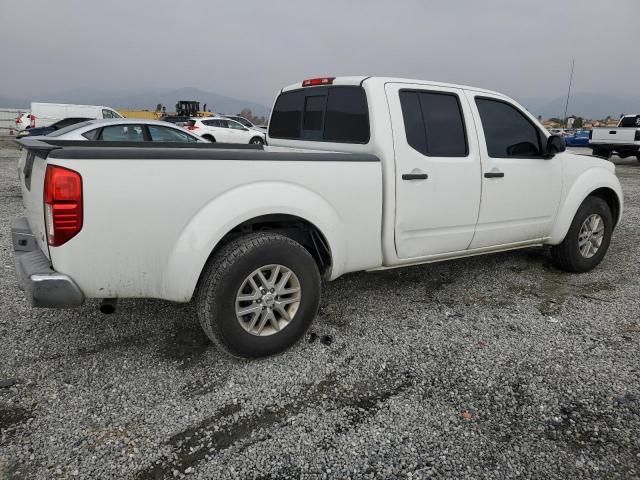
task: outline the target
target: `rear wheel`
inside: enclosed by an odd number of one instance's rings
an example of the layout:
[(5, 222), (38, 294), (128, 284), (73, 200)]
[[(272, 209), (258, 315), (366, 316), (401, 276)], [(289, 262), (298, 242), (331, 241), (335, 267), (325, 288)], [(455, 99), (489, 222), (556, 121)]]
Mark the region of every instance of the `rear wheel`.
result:
[(258, 137), (253, 137), (250, 141), (249, 143), (253, 145), (262, 145), (264, 144), (264, 140), (262, 138)]
[(208, 263), (201, 277), (196, 298), (199, 319), (206, 335), (226, 352), (238, 357), (261, 357), (277, 353), (289, 347), (302, 337), (315, 318), (319, 305), (321, 286), (320, 274), (313, 258), (303, 246), (288, 237), (274, 233), (257, 233), (244, 236), (233, 241), (221, 249)]
[(551, 251), (553, 263), (558, 267), (566, 271), (579, 273), (589, 271), (597, 266), (602, 260), (608, 249), (613, 229), (613, 216), (611, 210), (605, 201), (597, 197), (589, 196), (580, 206), (574, 218), (565, 238), (561, 244), (552, 247)]
[(214, 137), (212, 135), (206, 134), (207, 135), (203, 135), (202, 139), (203, 138), (207, 140), (212, 143), (215, 143), (216, 141)]
[(638, 154), (637, 153), (636, 158), (640, 163), (640, 154)]

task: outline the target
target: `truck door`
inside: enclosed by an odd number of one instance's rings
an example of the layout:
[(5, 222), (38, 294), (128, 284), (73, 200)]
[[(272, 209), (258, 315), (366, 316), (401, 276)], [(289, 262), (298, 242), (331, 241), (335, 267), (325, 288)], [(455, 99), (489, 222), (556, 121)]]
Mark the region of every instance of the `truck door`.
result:
[(391, 83), (386, 85), (386, 93), (391, 115), (395, 161), (396, 204), (395, 215), (395, 246), (399, 258), (417, 258), (451, 252), (463, 251), (468, 248), (472, 240), (478, 216), (481, 190), (480, 158), (471, 111), (463, 91), (458, 89), (424, 85)]
[(562, 153), (547, 159), (543, 154), (543, 147), (546, 143), (547, 137), (533, 119), (518, 106), (498, 96), (470, 91), (467, 95), (476, 119), (482, 160), (482, 192), (480, 214), (471, 248), (478, 248), (532, 241), (543, 238), (549, 235), (558, 207), (562, 190)]

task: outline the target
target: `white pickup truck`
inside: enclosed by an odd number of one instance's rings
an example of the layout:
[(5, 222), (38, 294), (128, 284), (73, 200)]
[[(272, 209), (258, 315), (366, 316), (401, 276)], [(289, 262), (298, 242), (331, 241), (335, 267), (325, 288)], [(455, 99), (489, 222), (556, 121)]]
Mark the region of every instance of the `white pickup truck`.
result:
[(623, 115), (616, 128), (593, 128), (589, 143), (594, 155), (608, 158), (614, 153), (623, 158), (634, 156), (640, 161), (640, 115)]
[(319, 305), (322, 278), (333, 280), (348, 272), (393, 268), (539, 245), (550, 245), (555, 265), (570, 272), (587, 272), (602, 261), (623, 208), (623, 195), (612, 164), (602, 159), (566, 152), (562, 138), (550, 135), (525, 109), (504, 95), (482, 89), (414, 80), (368, 77), (311, 78), (283, 89), (276, 99), (268, 131), (269, 147), (210, 144), (104, 144), (31, 137), (20, 141), (24, 150), (19, 166), (26, 217), (15, 221), (12, 229), (18, 279), (35, 307), (73, 307), (90, 298), (106, 299), (107, 308), (119, 297), (149, 297), (196, 304), (201, 324), (210, 338), (233, 356), (258, 357), (281, 351), (301, 337), (314, 319)]

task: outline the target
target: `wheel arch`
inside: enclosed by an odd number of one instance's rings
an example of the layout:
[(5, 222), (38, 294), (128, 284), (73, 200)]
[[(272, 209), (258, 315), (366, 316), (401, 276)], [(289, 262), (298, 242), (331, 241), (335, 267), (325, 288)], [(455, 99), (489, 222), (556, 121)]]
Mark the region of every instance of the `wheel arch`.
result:
[(162, 285), (163, 297), (183, 302), (191, 299), (205, 265), (216, 252), (231, 240), (247, 233), (259, 231), (280, 232), (301, 243), (311, 254), (325, 278), (335, 278), (342, 273), (346, 255), (346, 241), (343, 237), (345, 231), (339, 214), (330, 204), (316, 193), (301, 186), (283, 182), (261, 182), (238, 187), (219, 196), (203, 207), (188, 221), (169, 255), (168, 261), (164, 271)]
[(621, 221), (623, 207), (623, 194), (618, 180), (615, 174), (603, 168), (595, 168), (589, 170), (576, 180), (563, 200), (550, 236), (549, 244), (556, 245), (563, 241), (580, 206), (588, 196), (594, 196), (603, 199), (610, 207), (616, 225)]
[(233, 240), (241, 236), (251, 233), (265, 232), (280, 233), (296, 241), (306, 249), (314, 259), (322, 276), (331, 275), (332, 255), (328, 240), (320, 229), (313, 223), (299, 216), (288, 214), (277, 213), (263, 215), (249, 219), (237, 225), (224, 235), (212, 250), (207, 261), (226, 245)]

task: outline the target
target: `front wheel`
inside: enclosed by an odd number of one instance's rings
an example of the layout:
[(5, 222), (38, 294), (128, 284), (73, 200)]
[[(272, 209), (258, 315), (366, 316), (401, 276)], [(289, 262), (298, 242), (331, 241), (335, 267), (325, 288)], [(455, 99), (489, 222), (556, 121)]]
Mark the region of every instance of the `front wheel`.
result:
[(262, 138), (258, 137), (253, 137), (250, 141), (249, 143), (253, 145), (264, 145), (264, 141)]
[(590, 271), (600, 263), (608, 250), (614, 225), (613, 216), (610, 208), (604, 200), (598, 197), (589, 196), (580, 206), (574, 218), (565, 238), (561, 244), (552, 247), (551, 251), (553, 264), (566, 271), (580, 273)]
[(241, 237), (229, 243), (210, 259), (201, 276), (196, 297), (197, 310), (201, 325), (209, 338), (226, 352), (234, 356), (251, 358), (267, 356), (283, 351), (302, 337), (316, 316), (320, 300), (321, 280), (316, 262), (304, 247), (290, 238), (274, 233), (256, 233)]

